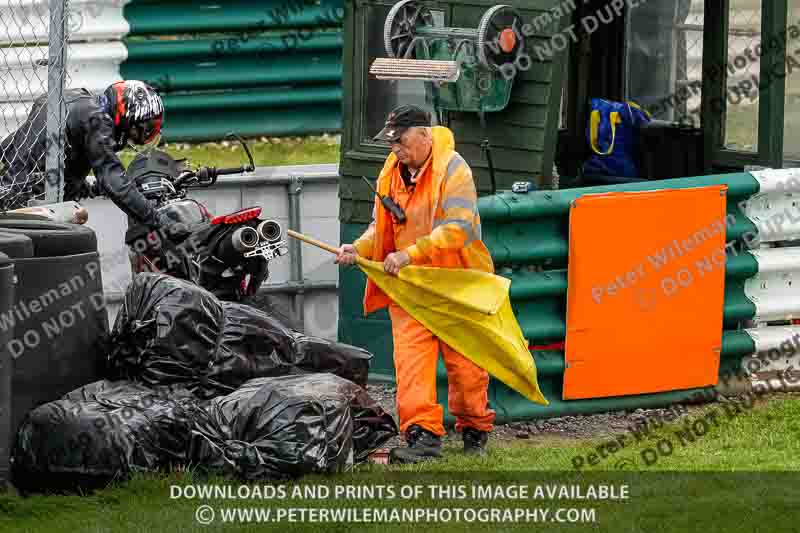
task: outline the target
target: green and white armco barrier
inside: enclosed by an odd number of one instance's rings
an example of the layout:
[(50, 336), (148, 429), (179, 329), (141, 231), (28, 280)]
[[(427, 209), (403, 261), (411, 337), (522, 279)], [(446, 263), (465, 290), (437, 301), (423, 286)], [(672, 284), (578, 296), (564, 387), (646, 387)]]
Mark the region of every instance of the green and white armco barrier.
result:
[(800, 233), (800, 169), (769, 169), (750, 173), (759, 185), (759, 190), (739, 206), (744, 215), (757, 227), (757, 233), (751, 244), (750, 254), (756, 262), (757, 270), (753, 276), (745, 280), (743, 287), (744, 298), (753, 305), (752, 314), (749, 318), (761, 327), (744, 329), (752, 344), (748, 345), (743, 363), (744, 369), (754, 374), (762, 372), (779, 372), (800, 369), (800, 326), (770, 326), (766, 323), (796, 319), (800, 318)]
[[(726, 251), (712, 258), (714, 268), (725, 268), (725, 284), (722, 340), (718, 388), (732, 390), (752, 387), (758, 375), (800, 368), (800, 326), (772, 325), (768, 323), (800, 318), (800, 280), (793, 279), (800, 274), (800, 247), (773, 247), (800, 236), (800, 172), (789, 169), (725, 174), (657, 181), (517, 194), (506, 191), (479, 199), (478, 206), (482, 221), (482, 237), (494, 259), (498, 275), (511, 279), (510, 296), (513, 309), (525, 336), (534, 347), (557, 343), (565, 339), (568, 278), (569, 212), (572, 201), (581, 196), (594, 193), (692, 188), (720, 184), (727, 184)], [(489, 396), (500, 422), (661, 406), (712, 394), (715, 388), (586, 400), (561, 400), (565, 360), (563, 350), (533, 350), (541, 389), (551, 403), (547, 407), (535, 405), (492, 378)], [(368, 318), (340, 316), (340, 337), (343, 341), (368, 347), (376, 356), (373, 367), (392, 368), (390, 323), (374, 314)], [(343, 269), (340, 275), (340, 310), (360, 308), (364, 281)], [(440, 403), (446, 406), (447, 385), (445, 369), (440, 365), (438, 375)], [(613, 253), (613, 243), (624, 243), (624, 235), (608, 235), (609, 253)]]
[[(800, 371), (800, 328), (793, 326), (770, 326), (769, 322), (800, 318), (800, 296), (797, 277), (800, 272), (800, 247), (771, 247), (800, 237), (800, 172), (794, 169), (779, 169), (557, 191), (543, 191), (526, 195), (506, 192), (478, 201), (484, 227), (484, 238), (498, 265), (498, 273), (510, 278), (512, 304), (525, 334), (533, 344), (545, 344), (564, 340), (566, 329), (568, 218), (570, 204), (575, 198), (590, 193), (690, 188), (723, 183), (728, 185), (725, 254), (720, 251), (719, 262), (726, 270), (722, 348), (720, 356), (720, 387), (725, 388), (737, 381), (739, 385), (752, 385), (732, 378), (752, 374), (783, 371), (790, 367)], [(555, 398), (563, 376), (564, 352), (534, 352), (535, 359)], [(594, 400), (597, 405), (586, 404), (578, 409), (619, 408), (637, 397)], [(557, 413), (575, 411), (574, 402), (556, 401), (552, 404)], [(539, 407), (517, 401), (508, 401), (532, 416)], [(659, 394), (638, 397), (649, 403)], [(673, 401), (668, 394), (663, 401)], [(608, 236), (612, 240), (625, 236)]]
[[(341, 128), (341, 71), (343, 2), (327, 1), (319, 5), (302, 0), (274, 0), (267, 2), (228, 2), (215, 6), (185, 1), (75, 0), (69, 2), (69, 39), (67, 87), (84, 87), (96, 92), (121, 79), (142, 79), (159, 89), (165, 101), (166, 119), (163, 134), (166, 141), (205, 141), (222, 139), (230, 130), (246, 136), (280, 136), (338, 132)], [(15, 102), (5, 106), (0, 127), (0, 139), (24, 121), (34, 98), (45, 90), (47, 77), (48, 1), (37, 0), (0, 0), (0, 17), (7, 24), (0, 36), (0, 46), (6, 47), (32, 43), (7, 56), (14, 58), (4, 79), (15, 80), (0, 86), (0, 102)]]

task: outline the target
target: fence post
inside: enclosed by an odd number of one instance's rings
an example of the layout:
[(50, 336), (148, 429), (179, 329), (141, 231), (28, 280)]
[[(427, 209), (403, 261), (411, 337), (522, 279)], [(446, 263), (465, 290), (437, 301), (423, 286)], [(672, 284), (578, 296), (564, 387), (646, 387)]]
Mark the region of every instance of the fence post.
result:
[[(297, 283), (297, 291), (294, 295), (294, 311), (296, 324), (298, 329), (301, 333), (305, 333), (304, 286), (304, 278), (301, 243), (295, 239), (289, 239), (291, 266), (291, 283)], [(299, 232), (301, 232), (300, 222), (301, 218), (300, 207), (300, 197), (303, 187), (303, 178), (302, 174), (293, 174), (289, 176), (288, 192), (289, 196), (289, 229)]]
[(46, 175), (45, 186), (45, 202), (50, 203), (63, 202), (64, 182), (64, 150), (65, 142), (64, 131), (66, 108), (63, 97), (66, 71), (66, 63), (65, 59), (67, 43), (66, 34), (66, 6), (67, 0), (49, 0), (49, 8), (50, 18), (48, 42), (47, 133)]

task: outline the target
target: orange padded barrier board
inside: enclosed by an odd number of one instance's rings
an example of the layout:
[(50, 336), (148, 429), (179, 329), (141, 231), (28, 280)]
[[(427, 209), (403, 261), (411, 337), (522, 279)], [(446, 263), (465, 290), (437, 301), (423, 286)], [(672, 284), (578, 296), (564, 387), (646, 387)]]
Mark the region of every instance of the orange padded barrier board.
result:
[(567, 318), (563, 399), (585, 399), (673, 391), (717, 384), (722, 333), (725, 275), (726, 191), (725, 185), (681, 190), (664, 190), (586, 195), (575, 200), (570, 212)]

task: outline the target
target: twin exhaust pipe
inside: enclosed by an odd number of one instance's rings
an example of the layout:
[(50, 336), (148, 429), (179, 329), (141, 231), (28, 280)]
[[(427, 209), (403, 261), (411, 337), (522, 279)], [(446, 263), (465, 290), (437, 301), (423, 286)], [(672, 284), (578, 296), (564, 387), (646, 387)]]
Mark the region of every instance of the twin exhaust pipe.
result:
[(261, 222), (257, 228), (258, 232), (262, 238), (270, 242), (274, 242), (280, 239), (282, 235), (282, 231), (280, 225), (276, 222), (272, 220), (267, 220), (262, 222)]
[(280, 225), (276, 222), (272, 220), (268, 220), (261, 222), (255, 229), (251, 226), (243, 226), (235, 230), (231, 238), (232, 245), (238, 252), (243, 253), (256, 247), (261, 239), (271, 242), (278, 241), (281, 237), (282, 233)]

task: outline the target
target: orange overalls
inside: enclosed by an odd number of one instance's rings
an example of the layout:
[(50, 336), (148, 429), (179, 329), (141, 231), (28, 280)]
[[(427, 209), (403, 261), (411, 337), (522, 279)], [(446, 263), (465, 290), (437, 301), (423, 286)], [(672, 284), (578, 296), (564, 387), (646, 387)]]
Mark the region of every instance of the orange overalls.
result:
[[(394, 154), (390, 155), (378, 180), (378, 191), (389, 195), (405, 210), (407, 220), (403, 225), (396, 224), (379, 201), (375, 201), (374, 219), (368, 230), (354, 244), (360, 255), (376, 261), (383, 261), (388, 253), (401, 250), (409, 251), (413, 264), (454, 268), (473, 268), (493, 272), (494, 268), (488, 251), (480, 239), (480, 221), (477, 211), (477, 195), (469, 167), (453, 149), (453, 138), (449, 128), (433, 127), (434, 140), (432, 155), (419, 171), (416, 185), (411, 190), (405, 187)], [(413, 423), (439, 436), (444, 435), (443, 408), (436, 401), (436, 373), (438, 354), (441, 349), (448, 375), (448, 405), (456, 420), (456, 430), (461, 431), (466, 426), (485, 431), (492, 431), (495, 412), (488, 407), (488, 373), (435, 336), (426, 328), (393, 302), (369, 280), (365, 295), (365, 315), (387, 305), (392, 323), (397, 389), (397, 403), (401, 432), (405, 432)]]

